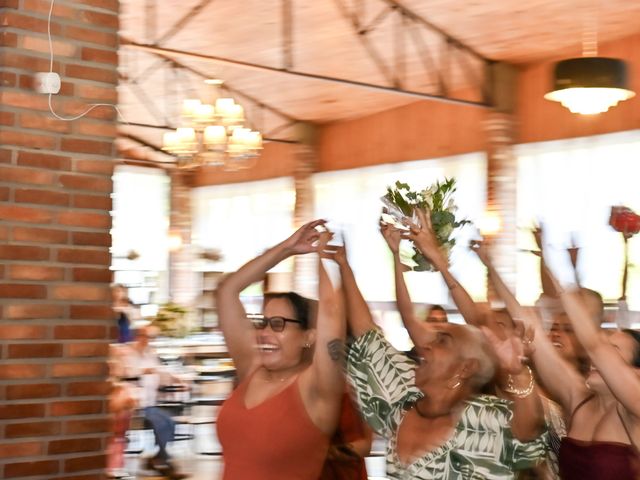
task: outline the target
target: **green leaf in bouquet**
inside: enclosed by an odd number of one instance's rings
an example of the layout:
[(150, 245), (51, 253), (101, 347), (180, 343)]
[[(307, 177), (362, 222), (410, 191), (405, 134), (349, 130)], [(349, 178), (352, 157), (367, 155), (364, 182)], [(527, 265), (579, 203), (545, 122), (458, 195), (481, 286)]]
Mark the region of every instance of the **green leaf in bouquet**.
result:
[(471, 221), (464, 219), (466, 220), (461, 220), (454, 223), (454, 228), (457, 228), (461, 226), (472, 223)]
[(415, 203), (418, 199), (418, 194), (415, 192), (410, 192), (412, 191), (408, 192), (407, 193), (406, 195), (408, 199), (414, 201)]
[(442, 241), (441, 243), (446, 241), (450, 238), (449, 237), (453, 231), (454, 227), (452, 223), (446, 223), (437, 228), (436, 235), (438, 239)]
[(434, 271), (433, 267), (429, 261), (421, 253), (417, 252), (413, 255), (412, 260), (417, 264), (413, 268), (414, 271)]
[(428, 209), (428, 204), (426, 200), (425, 200), (421, 197), (419, 197), (416, 202), (416, 207), (426, 212)]
[(433, 211), (431, 215), (431, 219), (433, 227), (437, 231), (439, 227), (446, 225), (455, 223), (455, 215), (448, 211)]
[(392, 199), (393, 203), (402, 211), (404, 215), (411, 216), (413, 208), (405, 199), (399, 191), (394, 191)]

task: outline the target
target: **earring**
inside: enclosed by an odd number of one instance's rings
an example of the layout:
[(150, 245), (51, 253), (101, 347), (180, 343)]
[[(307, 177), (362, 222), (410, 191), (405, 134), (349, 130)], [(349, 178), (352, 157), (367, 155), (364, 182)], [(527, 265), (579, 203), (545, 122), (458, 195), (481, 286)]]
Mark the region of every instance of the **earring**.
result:
[[(454, 390), (460, 387), (461, 383), (461, 379), (459, 374), (457, 374), (453, 377), (447, 383), (447, 387), (452, 390)], [(452, 380), (454, 380), (455, 378), (455, 383), (452, 385), (450, 384)]]
[(304, 348), (308, 349), (311, 346), (309, 342), (308, 342), (304, 344)]

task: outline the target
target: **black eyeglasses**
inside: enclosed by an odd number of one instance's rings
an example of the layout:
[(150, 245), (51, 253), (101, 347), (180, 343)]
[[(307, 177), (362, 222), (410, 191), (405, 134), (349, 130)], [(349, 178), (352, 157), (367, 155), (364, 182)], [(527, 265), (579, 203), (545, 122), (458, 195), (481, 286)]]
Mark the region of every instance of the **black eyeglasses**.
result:
[(251, 322), (255, 328), (260, 330), (266, 328), (267, 324), (270, 325), (271, 329), (275, 332), (281, 332), (284, 330), (286, 322), (302, 324), (303, 322), (299, 320), (295, 319), (291, 319), (279, 316), (270, 317), (266, 317), (262, 315), (249, 315), (248, 317)]

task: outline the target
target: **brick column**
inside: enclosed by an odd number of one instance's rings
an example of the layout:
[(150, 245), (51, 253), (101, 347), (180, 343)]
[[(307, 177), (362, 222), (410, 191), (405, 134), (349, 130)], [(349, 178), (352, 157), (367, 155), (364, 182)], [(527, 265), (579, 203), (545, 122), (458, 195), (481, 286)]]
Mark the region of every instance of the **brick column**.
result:
[[(304, 143), (296, 146), (296, 164), (294, 174), (295, 189), (294, 226), (296, 228), (313, 219), (314, 207), (314, 194), (312, 180), (312, 174), (316, 170), (317, 160), (317, 151), (313, 146)], [(317, 297), (316, 269), (316, 259), (315, 255), (296, 256), (294, 263), (294, 272), (293, 282), (295, 291), (303, 295), (313, 298)]]
[(170, 233), (180, 235), (182, 243), (180, 248), (170, 253), (169, 278), (169, 296), (172, 301), (180, 305), (189, 306), (193, 303), (196, 293), (196, 280), (193, 268), (194, 259), (191, 244), (191, 226), (190, 173), (184, 170), (175, 169), (170, 172), (171, 179), (170, 202)]
[[(0, 0), (0, 357), (0, 438), (0, 478), (57, 479), (103, 479), (104, 452), (109, 430), (107, 397), (109, 390), (106, 359), (109, 341), (116, 334), (110, 306), (110, 218), (116, 114), (113, 109), (99, 107), (82, 119), (71, 122), (58, 121), (48, 112), (47, 97), (32, 91), (32, 74), (50, 70), (46, 29), (50, 1), (38, 0)], [(77, 3), (62, 0), (55, 5), (51, 27), (55, 57), (53, 67), (62, 77), (62, 91), (52, 99), (57, 113), (69, 116), (82, 112), (90, 102), (116, 103), (118, 0), (89, 0)]]
[[(487, 134), (488, 177), (487, 200), (487, 211), (499, 215), (501, 223), (500, 231), (490, 239), (490, 246), (496, 268), (507, 285), (515, 292), (516, 272), (517, 265), (516, 260), (517, 253), (516, 242), (517, 229), (516, 220), (516, 198), (517, 164), (513, 149), (515, 141), (515, 126), (513, 116), (507, 113), (491, 112), (485, 122), (485, 130)], [(495, 295), (489, 283), (488, 300), (495, 300)]]

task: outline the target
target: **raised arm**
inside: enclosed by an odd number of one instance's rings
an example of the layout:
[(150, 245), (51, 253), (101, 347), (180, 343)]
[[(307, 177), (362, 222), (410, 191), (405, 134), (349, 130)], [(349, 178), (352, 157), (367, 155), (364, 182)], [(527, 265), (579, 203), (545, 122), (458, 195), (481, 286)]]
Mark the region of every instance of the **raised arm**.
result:
[(530, 346), (533, 330), (525, 330), (520, 321), (503, 341), (487, 327), (482, 327), (483, 332), (493, 346), (499, 365), (498, 383), (499, 387), (499, 396), (504, 397), (512, 401), (513, 416), (511, 426), (514, 437), (523, 442), (531, 441), (541, 434), (545, 423), (544, 412), (534, 377), (530, 369), (522, 363), (522, 358), (531, 354)]
[(548, 276), (547, 271), (544, 265), (545, 254), (544, 250), (543, 233), (542, 226), (538, 226), (532, 230), (535, 242), (539, 250), (537, 254), (540, 258), (540, 277), (543, 296), (544, 295), (551, 298), (557, 298), (558, 296), (552, 281)]
[(328, 433), (333, 432), (338, 423), (340, 411), (340, 401), (345, 385), (344, 370), (346, 326), (344, 316), (335, 291), (323, 264), (324, 251), (330, 235), (326, 232), (321, 235), (318, 246), (318, 305), (315, 346), (311, 367), (301, 375), (303, 400), (307, 406), (311, 406), (309, 412), (314, 423)]
[(418, 336), (416, 330), (421, 328), (421, 322), (416, 318), (413, 306), (404, 277), (405, 266), (401, 263), (399, 252), (399, 247), (402, 231), (394, 226), (380, 222), (380, 231), (393, 255), (394, 269), (394, 276), (397, 308), (402, 320), (403, 324), (407, 330), (413, 343), (416, 344)]
[(460, 313), (468, 324), (478, 326), (481, 324), (481, 316), (475, 303), (468, 293), (449, 271), (448, 260), (438, 243), (432, 228), (430, 218), (422, 211), (418, 209), (416, 210), (420, 223), (420, 227), (411, 223), (407, 237), (414, 242), (415, 245), (420, 251), (434, 266), (441, 274)]
[(266, 251), (246, 264), (237, 271), (226, 276), (219, 285), (216, 292), (216, 303), (220, 324), (228, 350), (234, 362), (239, 379), (242, 380), (249, 371), (255, 359), (254, 338), (253, 328), (250, 322), (246, 317), (246, 313), (239, 297), (241, 292), (251, 284), (263, 279), (267, 271), (285, 259), (295, 254), (308, 253), (315, 250), (313, 243), (320, 237), (315, 227), (324, 224), (324, 220), (315, 220), (304, 225), (289, 238)]
[(596, 319), (590, 318), (589, 312), (583, 302), (581, 295), (577, 289), (563, 289), (551, 273), (548, 273), (560, 295), (561, 302), (570, 320), (577, 338), (586, 351), (594, 365), (613, 394), (626, 410), (634, 416), (640, 419), (640, 378), (635, 368), (625, 360), (618, 349), (604, 337), (597, 325)]
[(376, 327), (368, 306), (356, 282), (355, 276), (348, 262), (345, 247), (335, 246), (330, 248), (329, 256), (338, 264), (342, 282), (342, 289), (344, 297), (347, 321), (351, 333), (354, 337), (358, 337), (370, 330)]
[(541, 324), (540, 320), (532, 310), (523, 308), (503, 281), (490, 260), (487, 248), (480, 242), (473, 242), (472, 247), (489, 272), (489, 277), (499, 298), (504, 302), (507, 309), (512, 318), (523, 321), (526, 327), (533, 329), (535, 348), (532, 355), (537, 372), (544, 387), (551, 394), (552, 398), (561, 403), (566, 412), (571, 412), (575, 401), (579, 401), (583, 398), (585, 391), (584, 380), (575, 369), (561, 357), (549, 339)]

